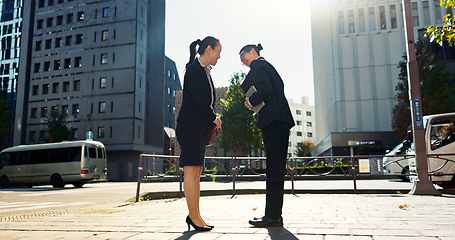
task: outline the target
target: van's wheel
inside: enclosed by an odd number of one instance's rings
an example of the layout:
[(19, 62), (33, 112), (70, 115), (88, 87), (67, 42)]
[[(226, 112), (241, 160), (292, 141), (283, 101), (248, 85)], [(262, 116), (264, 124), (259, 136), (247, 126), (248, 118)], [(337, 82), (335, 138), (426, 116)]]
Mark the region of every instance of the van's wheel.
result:
[[(407, 174), (411, 173), (409, 171), (409, 166), (405, 166), (407, 167), (403, 168), (401, 174)], [(409, 176), (401, 176), (400, 179), (401, 179), (405, 182), (410, 182), (410, 180)]]
[(8, 188), (10, 187), (10, 183), (8, 177), (4, 175), (0, 177), (0, 184), (1, 188)]
[(28, 183), (24, 185), (28, 188), (32, 188), (33, 186), (33, 184)]
[(73, 186), (77, 188), (81, 188), (84, 184), (83, 182), (76, 182), (72, 184), (74, 185)]
[(62, 188), (66, 185), (62, 178), (59, 174), (53, 174), (50, 181), (51, 185), (55, 188)]

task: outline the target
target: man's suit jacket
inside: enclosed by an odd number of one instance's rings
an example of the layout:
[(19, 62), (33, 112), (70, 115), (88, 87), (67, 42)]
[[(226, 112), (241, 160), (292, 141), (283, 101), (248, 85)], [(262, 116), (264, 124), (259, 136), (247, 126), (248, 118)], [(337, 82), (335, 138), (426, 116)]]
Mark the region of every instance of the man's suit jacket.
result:
[[(207, 126), (216, 119), (216, 115), (214, 111), (214, 105), (216, 99), (215, 92), (212, 81), (208, 79), (206, 72), (197, 59), (192, 64), (187, 67), (184, 78), (183, 96), (182, 105), (177, 119), (177, 123), (181, 123), (200, 127)], [(213, 95), (213, 101), (211, 100)], [(212, 101), (213, 105), (211, 105)]]
[(251, 95), (249, 99), (251, 105), (255, 106), (264, 101), (265, 106), (258, 112), (257, 127), (261, 129), (265, 128), (276, 120), (288, 123), (291, 129), (295, 124), (290, 109), (284, 94), (284, 85), (282, 80), (275, 68), (263, 58), (261, 57), (251, 62), (249, 72), (241, 86), (243, 91), (246, 93), (253, 84), (258, 92)]

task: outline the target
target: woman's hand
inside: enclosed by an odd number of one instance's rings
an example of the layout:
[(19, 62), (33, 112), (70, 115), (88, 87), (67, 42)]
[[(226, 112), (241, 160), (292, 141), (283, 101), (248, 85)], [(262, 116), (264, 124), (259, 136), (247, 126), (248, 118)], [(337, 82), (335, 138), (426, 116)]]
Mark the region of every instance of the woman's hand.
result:
[(220, 118), (221, 117), (216, 117), (215, 122), (216, 126), (217, 124), (216, 128), (217, 130), (221, 130), (222, 129), (221, 124), (222, 126), (222, 122)]

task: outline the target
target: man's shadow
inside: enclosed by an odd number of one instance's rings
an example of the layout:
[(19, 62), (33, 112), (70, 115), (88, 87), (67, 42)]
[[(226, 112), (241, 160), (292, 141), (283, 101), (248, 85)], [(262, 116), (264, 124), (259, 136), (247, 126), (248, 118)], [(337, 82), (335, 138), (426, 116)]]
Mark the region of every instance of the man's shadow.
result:
[(298, 238), (296, 237), (290, 232), (285, 228), (267, 228), (271, 240), (298, 240)]

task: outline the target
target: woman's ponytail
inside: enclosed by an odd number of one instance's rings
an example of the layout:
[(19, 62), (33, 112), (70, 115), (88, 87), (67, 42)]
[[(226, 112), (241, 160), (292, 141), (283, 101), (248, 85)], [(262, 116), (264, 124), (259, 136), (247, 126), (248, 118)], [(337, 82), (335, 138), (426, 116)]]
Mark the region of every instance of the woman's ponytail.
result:
[(198, 39), (197, 40), (191, 43), (189, 49), (190, 47), (190, 56), (189, 61), (186, 65), (185, 69), (194, 62), (196, 57), (197, 51), (197, 45), (200, 45), (202, 40)]

